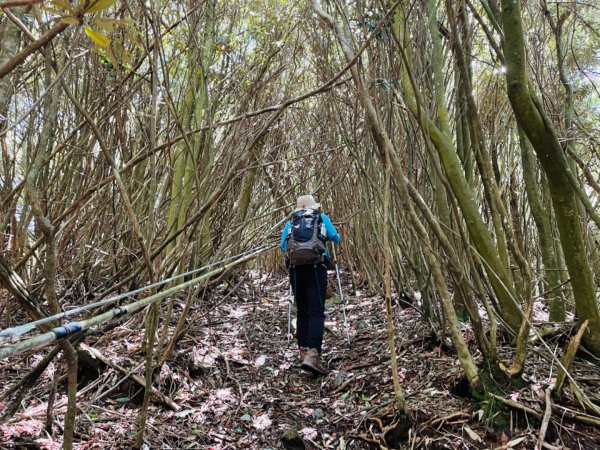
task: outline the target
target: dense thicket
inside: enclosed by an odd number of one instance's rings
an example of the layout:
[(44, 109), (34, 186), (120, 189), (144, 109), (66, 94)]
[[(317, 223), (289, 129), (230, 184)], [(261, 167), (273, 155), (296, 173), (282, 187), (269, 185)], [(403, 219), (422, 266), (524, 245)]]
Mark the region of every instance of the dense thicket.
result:
[[(275, 240), (297, 194), (313, 193), (335, 219), (343, 237), (340, 256), (353, 275), (353, 285), (384, 293), (389, 282), (396, 294), (419, 292), (422, 310), (437, 335), (450, 334), (473, 389), (482, 385), (480, 372), (499, 367), (497, 340), (505, 336), (516, 344), (514, 358), (506, 373), (512, 377), (523, 371), (534, 310), (548, 311), (547, 322), (589, 321), (582, 341), (593, 354), (600, 355), (600, 319), (598, 297), (600, 275), (599, 228), (600, 174), (597, 71), (598, 7), (591, 3), (488, 1), (339, 2), (243, 1), (139, 2), (103, 0), (79, 2), (57, 1), (40, 3), (0, 1), (0, 186), (3, 286), (2, 329), (213, 263)], [(148, 344), (157, 343), (154, 365), (169, 357), (164, 333), (153, 330), (158, 315), (171, 317), (173, 304), (167, 302), (146, 315)], [(478, 363), (463, 342), (459, 322), (470, 322), (485, 364)], [(283, 270), (279, 253), (273, 251), (254, 263), (263, 270)], [(30, 294), (16, 293), (8, 278), (14, 269)], [(66, 341), (61, 344), (74, 374), (76, 346)], [(149, 352), (147, 376), (151, 379), (153, 354)], [(77, 380), (70, 380), (72, 405)], [(30, 316), (16, 314), (24, 303)]]

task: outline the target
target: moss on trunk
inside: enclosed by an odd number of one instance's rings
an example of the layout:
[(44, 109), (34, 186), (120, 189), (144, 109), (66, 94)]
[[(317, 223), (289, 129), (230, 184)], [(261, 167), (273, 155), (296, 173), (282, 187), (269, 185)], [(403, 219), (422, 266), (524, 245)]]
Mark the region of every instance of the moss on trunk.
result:
[(530, 89), (526, 72), (526, 65), (524, 45), (524, 36), (519, 3), (515, 0), (502, 0), (502, 19), (504, 30), (504, 51), (507, 65), (506, 78), (509, 98), (518, 123), (523, 129), (533, 147), (547, 177), (566, 264), (570, 275), (577, 315), (582, 320), (589, 320), (589, 332), (584, 337), (584, 344), (596, 354), (600, 354), (600, 318), (591, 269), (585, 249), (577, 194), (568, 174), (568, 165), (555, 129)]

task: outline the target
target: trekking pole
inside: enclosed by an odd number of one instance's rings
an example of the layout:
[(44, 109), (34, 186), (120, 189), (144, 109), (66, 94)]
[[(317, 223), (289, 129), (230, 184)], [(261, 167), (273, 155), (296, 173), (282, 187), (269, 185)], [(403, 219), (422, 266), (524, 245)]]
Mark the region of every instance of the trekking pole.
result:
[(288, 349), (290, 347), (291, 335), (291, 308), (293, 299), (292, 294), (292, 287), (290, 282), (289, 292), (288, 313), (288, 318), (287, 345)]
[(342, 306), (344, 322), (344, 328), (346, 332), (347, 340), (350, 347), (351, 345), (351, 341), (349, 332), (349, 328), (345, 304), (341, 283), (335, 250), (335, 245), (332, 245), (332, 254), (334, 261), (338, 287)]

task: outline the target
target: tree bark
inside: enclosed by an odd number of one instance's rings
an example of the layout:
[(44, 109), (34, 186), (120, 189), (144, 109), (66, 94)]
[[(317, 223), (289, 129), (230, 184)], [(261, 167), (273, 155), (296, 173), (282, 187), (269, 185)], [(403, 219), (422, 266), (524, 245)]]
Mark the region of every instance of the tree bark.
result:
[(571, 280), (576, 306), (576, 312), (579, 319), (589, 321), (589, 333), (584, 334), (583, 343), (596, 354), (600, 354), (600, 313), (598, 307), (591, 269), (586, 254), (578, 205), (578, 198), (568, 174), (568, 165), (555, 129), (530, 87), (526, 71), (526, 62), (524, 42), (524, 33), (521, 17), (519, 0), (502, 0), (502, 20), (504, 32), (504, 52), (507, 64), (506, 77), (508, 94), (517, 122), (521, 126), (532, 145), (547, 177), (560, 236), (561, 245)]
[[(420, 242), (424, 248), (427, 259), (434, 276), (434, 280), (442, 298), (442, 303), (451, 332), (452, 340), (458, 354), (461, 365), (472, 387), (477, 387), (479, 383), (478, 370), (462, 337), (457, 317), (452, 303), (451, 296), (444, 281), (437, 256), (431, 251), (429, 239), (426, 231), (409, 200), (409, 194), (401, 162), (375, 107), (366, 89), (364, 81), (357, 67), (353, 66), (351, 71), (361, 103), (366, 112), (369, 130), (378, 150), (378, 156), (381, 161), (385, 161), (387, 153), (389, 156), (399, 193), (399, 200), (410, 224), (415, 230)], [(335, 21), (332, 17), (323, 10), (317, 0), (313, 0), (313, 8), (317, 13), (333, 30), (343, 51), (347, 61), (351, 61), (354, 54), (350, 46), (351, 39), (348, 35)], [(395, 6), (399, 5), (398, 1)]]
[[(557, 287), (562, 284), (557, 256), (554, 250), (550, 212), (546, 210), (538, 193), (538, 182), (535, 170), (535, 159), (531, 145), (523, 130), (519, 126), (519, 135), (523, 176), (527, 198), (538, 233), (538, 240), (542, 258), (544, 287), (549, 305), (549, 318), (553, 321), (564, 321), (566, 316), (564, 299)], [(546, 183), (545, 179), (541, 179), (541, 183)]]
[(429, 135), (431, 140), (439, 155), (447, 178), (465, 221), (469, 236), (481, 259), (493, 290), (498, 300), (500, 315), (510, 329), (515, 333), (519, 330), (522, 318), (517, 295), (507, 268), (502, 264), (490, 233), (479, 212), (480, 208), (475, 199), (475, 194), (467, 180), (458, 155), (451, 137), (436, 125), (427, 115), (421, 106), (416, 90), (413, 86), (409, 76), (409, 69), (410, 60), (404, 49), (404, 12), (399, 12), (394, 22), (394, 30), (406, 67), (401, 75), (401, 80), (404, 92), (404, 99), (409, 109)]

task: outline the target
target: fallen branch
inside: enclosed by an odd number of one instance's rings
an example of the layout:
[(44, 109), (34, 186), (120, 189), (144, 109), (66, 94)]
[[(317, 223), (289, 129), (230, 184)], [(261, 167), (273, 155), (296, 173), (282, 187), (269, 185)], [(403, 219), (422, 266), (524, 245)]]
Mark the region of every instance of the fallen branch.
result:
[(553, 405), (553, 408), (568, 418), (572, 420), (591, 425), (598, 427), (600, 427), (600, 419), (596, 417), (583, 413), (571, 410), (571, 409), (558, 405)]
[(537, 450), (541, 450), (543, 448), (545, 437), (547, 431), (551, 416), (552, 410), (552, 401), (551, 397), (552, 387), (548, 387), (545, 391), (545, 396), (546, 406), (544, 415), (542, 423), (540, 428), (539, 437), (538, 443), (536, 447)]
[[(140, 385), (145, 388), (145, 379), (136, 374), (132, 374), (126, 369), (102, 355), (99, 350), (98, 350), (81, 343), (80, 347), (105, 364), (122, 373)], [(157, 389), (153, 387), (151, 389), (151, 395), (174, 411), (178, 411), (182, 408), (168, 397)]]
[(524, 405), (518, 402), (504, 398), (495, 394), (489, 394), (491, 398), (493, 398), (497, 400), (514, 409), (517, 409), (529, 414), (533, 415), (541, 419), (542, 417), (542, 413), (538, 411)]
[[(575, 421), (595, 426), (600, 427), (600, 418), (595, 417), (581, 412), (574, 411), (568, 408), (554, 404), (551, 407), (561, 415)], [(543, 416), (541, 412), (533, 409), (515, 401), (503, 398), (503, 397), (493, 394), (488, 394), (493, 398), (512, 408), (517, 409), (529, 414), (533, 415), (543, 420)]]
[(434, 428), (438, 430), (448, 421), (453, 419), (462, 418), (468, 418), (472, 415), (464, 411), (460, 411), (449, 414), (449, 415), (428, 420), (428, 421), (421, 425), (422, 429), (425, 429), (429, 427)]
[(555, 385), (555, 396), (559, 397), (562, 393), (562, 390), (566, 376), (566, 371), (568, 371), (574, 359), (576, 353), (588, 324), (588, 319), (581, 326), (576, 335), (571, 338), (561, 362), (563, 364), (559, 368)]

